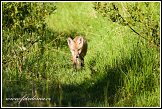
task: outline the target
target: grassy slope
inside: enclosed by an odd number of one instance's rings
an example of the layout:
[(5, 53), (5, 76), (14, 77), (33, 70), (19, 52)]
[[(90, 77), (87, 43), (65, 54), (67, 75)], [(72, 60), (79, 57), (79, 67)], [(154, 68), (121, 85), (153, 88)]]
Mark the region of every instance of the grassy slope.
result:
[[(35, 95), (38, 97), (50, 97), (52, 102), (37, 102), (26, 104), (28, 106), (65, 106), (159, 106), (160, 97), (159, 85), (160, 75), (157, 63), (158, 61), (157, 51), (151, 48), (147, 48), (144, 43), (141, 42), (137, 35), (132, 32), (129, 28), (111, 22), (97, 14), (93, 9), (92, 3), (57, 3), (57, 11), (46, 20), (48, 26), (51, 31), (56, 32), (60, 34), (61, 41), (57, 48), (53, 45), (54, 37), (59, 37), (55, 35), (47, 35), (46, 37), (47, 41), (44, 41), (44, 50), (43, 55), (40, 51), (39, 44), (35, 44), (30, 53), (26, 57), (24, 73), (21, 78), (22, 83), (16, 86), (14, 82), (10, 83), (5, 82), (11, 87), (8, 89), (4, 86), (4, 95), (8, 97), (11, 93), (11, 96), (23, 96), (25, 92), (31, 96)], [(80, 34), (86, 37), (88, 41), (88, 52), (85, 58), (85, 70), (75, 72), (71, 67), (70, 56), (71, 55), (65, 39), (70, 36), (73, 37)], [(10, 73), (3, 75), (8, 80), (18, 79), (13, 72), (17, 70), (12, 68), (5, 71)], [(17, 95), (14, 93), (17, 92)]]

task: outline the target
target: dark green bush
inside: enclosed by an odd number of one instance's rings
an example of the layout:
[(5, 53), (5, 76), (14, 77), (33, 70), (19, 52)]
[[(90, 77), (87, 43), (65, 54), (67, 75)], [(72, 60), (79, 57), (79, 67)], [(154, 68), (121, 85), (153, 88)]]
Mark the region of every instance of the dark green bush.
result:
[(3, 2), (2, 7), (2, 18), (3, 30), (7, 28), (14, 30), (21, 30), (22, 33), (27, 32), (35, 32), (35, 31), (39, 32), (40, 29), (44, 28), (44, 22), (46, 17), (53, 12), (56, 8), (57, 7), (53, 6), (55, 4), (49, 3), (43, 3), (25, 2)]
[(148, 41), (149, 46), (156, 46), (160, 47), (160, 3), (158, 2), (120, 2), (121, 3), (113, 2), (105, 2), (107, 3), (101, 2), (96, 2), (98, 3), (94, 3), (94, 6), (95, 10), (102, 14), (102, 16), (106, 17), (110, 20), (114, 22), (116, 22), (122, 25), (129, 26), (133, 32), (134, 32)]
[(2, 2), (2, 32), (3, 46), (2, 50), (3, 54), (2, 56), (3, 58), (3, 67), (4, 69), (9, 67), (12, 64), (10, 63), (14, 63), (14, 66), (15, 68), (17, 63), (21, 70), (22, 69), (21, 67), (23, 63), (24, 57), (28, 53), (30, 48), (31, 48), (34, 43), (39, 42), (38, 44), (40, 49), (43, 50), (43, 46), (42, 48), (43, 43), (42, 41), (47, 31), (45, 20), (50, 14), (56, 10), (56, 8), (55, 3), (31, 2)]

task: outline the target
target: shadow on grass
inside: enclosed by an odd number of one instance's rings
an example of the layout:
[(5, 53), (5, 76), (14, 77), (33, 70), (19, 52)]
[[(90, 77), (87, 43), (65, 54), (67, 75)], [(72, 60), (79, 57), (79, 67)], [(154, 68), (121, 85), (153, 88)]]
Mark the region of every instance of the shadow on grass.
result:
[[(119, 60), (114, 60), (113, 65), (114, 66), (106, 65), (104, 67), (104, 73), (103, 75), (99, 75), (100, 72), (95, 72), (98, 70), (93, 70), (93, 68), (95, 65), (95, 57), (93, 62), (93, 60), (91, 60), (93, 65), (89, 65), (89, 69), (91, 70), (92, 77), (90, 77), (95, 79), (88, 80), (79, 85), (62, 85), (61, 88), (62, 86), (61, 92), (62, 90), (61, 96), (61, 104), (58, 102), (60, 99), (56, 97), (59, 95), (55, 94), (53, 96), (58, 99), (55, 99), (54, 102), (59, 105), (55, 105), (58, 106), (72, 106), (76, 107), (95, 106), (112, 106), (116, 105), (113, 103), (117, 103), (119, 99), (118, 98), (121, 89), (125, 86), (124, 83), (125, 80), (127, 75), (128, 75), (129, 70), (133, 70), (132, 68), (136, 67), (136, 71), (137, 70), (134, 75), (138, 75), (139, 71), (140, 73), (142, 68), (145, 63), (145, 60), (143, 60), (144, 56), (142, 53), (142, 49), (141, 48), (137, 46), (138, 47), (134, 47), (133, 51), (131, 53), (131, 57), (124, 57), (123, 55), (123, 58)], [(97, 80), (98, 81), (93, 81), (93, 80)], [(140, 88), (141, 86), (137, 87)]]
[[(79, 85), (62, 85), (61, 88), (62, 86), (61, 92), (62, 90), (61, 97), (61, 105), (59, 102), (60, 98), (57, 98), (58, 95), (56, 93), (53, 95), (55, 99), (53, 99), (58, 105), (55, 106), (75, 106), (73, 107), (95, 106), (97, 105), (102, 106), (113, 106), (115, 102), (116, 98), (115, 97), (119, 90), (119, 88), (122, 88), (124, 83), (124, 76), (127, 75), (128, 71), (135, 62), (133, 61), (136, 61), (131, 59), (125, 58), (121, 59), (123, 60), (116, 60), (114, 66), (105, 65), (104, 68), (104, 74), (101, 78), (97, 79), (97, 82), (94, 82), (90, 80), (83, 83)], [(94, 68), (90, 68), (93, 77), (97, 76), (95, 70), (92, 69)], [(100, 105), (98, 104), (102, 103), (104, 104)], [(123, 71), (124, 73), (124, 74), (122, 73)], [(134, 54), (133, 52), (132, 54)], [(134, 57), (133, 55), (132, 57)], [(93, 67), (92, 65), (91, 67)]]

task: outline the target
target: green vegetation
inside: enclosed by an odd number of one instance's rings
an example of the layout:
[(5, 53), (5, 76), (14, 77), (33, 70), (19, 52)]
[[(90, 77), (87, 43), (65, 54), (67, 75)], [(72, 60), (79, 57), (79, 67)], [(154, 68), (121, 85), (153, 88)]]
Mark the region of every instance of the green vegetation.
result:
[[(73, 106), (96, 107), (100, 106), (113, 107), (121, 107), (125, 106), (134, 107), (160, 107), (160, 41), (159, 43), (160, 37), (152, 33), (148, 34), (149, 38), (153, 43), (146, 39), (145, 32), (154, 26), (149, 25), (147, 29), (143, 26), (139, 29), (135, 24), (145, 25), (138, 22), (132, 21), (135, 25), (129, 24), (138, 32), (143, 34), (144, 38), (140, 36), (130, 29), (130, 27), (117, 21), (113, 22), (109, 17), (110, 12), (105, 16), (103, 16), (101, 7), (95, 8), (97, 4), (88, 2), (83, 3), (79, 2), (54, 3), (9, 3), (3, 2), (2, 5), (3, 18), (2, 39), (3, 41), (2, 46), (2, 104), (4, 107), (9, 106), (19, 107), (20, 106), (32, 107), (53, 106)], [(77, 35), (82, 35), (88, 40), (88, 49), (87, 54), (85, 57), (85, 66), (83, 70), (76, 71), (72, 68), (72, 64), (70, 60), (71, 54), (67, 44), (67, 37), (74, 37)], [(50, 98), (50, 100), (6, 100), (9, 98)], [(153, 2), (155, 3), (148, 2), (154, 7), (151, 7), (153, 15), (156, 13), (160, 13), (160, 8), (155, 6), (154, 3), (160, 5), (160, 3)], [(159, 22), (160, 16), (151, 17), (158, 26), (157, 31), (160, 26)], [(146, 4), (141, 4), (138, 8), (142, 8)], [(126, 13), (119, 9), (120, 14)], [(131, 7), (133, 3), (125, 4)], [(135, 12), (133, 16), (138, 16)], [(121, 6), (119, 2), (118, 4), (119, 8)], [(124, 18), (128, 21), (127, 17)], [(145, 21), (144, 17), (142, 22)]]
[[(160, 14), (158, 9), (160, 9), (160, 3), (156, 2), (152, 3), (146, 2), (140, 2), (142, 3), (136, 2), (131, 2), (133, 3), (126, 2), (116, 3), (110, 2), (105, 3), (105, 2), (94, 3), (96, 11), (97, 11), (102, 14), (102, 16), (106, 17), (110, 20), (114, 22), (118, 22), (120, 24), (127, 26), (133, 31), (141, 37), (148, 41), (149, 45), (152, 46), (160, 46), (160, 24), (159, 26), (160, 20)], [(155, 7), (157, 8), (154, 8)]]

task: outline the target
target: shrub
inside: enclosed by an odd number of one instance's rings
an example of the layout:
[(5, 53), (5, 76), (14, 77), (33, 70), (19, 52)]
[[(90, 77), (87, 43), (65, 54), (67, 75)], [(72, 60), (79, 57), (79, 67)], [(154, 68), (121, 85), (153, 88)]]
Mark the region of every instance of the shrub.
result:
[(141, 37), (147, 40), (150, 47), (151, 46), (160, 47), (160, 3), (158, 2), (136, 2), (128, 3), (130, 2), (119, 3), (115, 2), (115, 3), (112, 2), (108, 3), (101, 2), (103, 3), (98, 2), (96, 3), (94, 3), (94, 7), (98, 12), (102, 14), (102, 16), (106, 17), (113, 22), (116, 22), (120, 24), (125, 26), (129, 26), (130, 29)]

